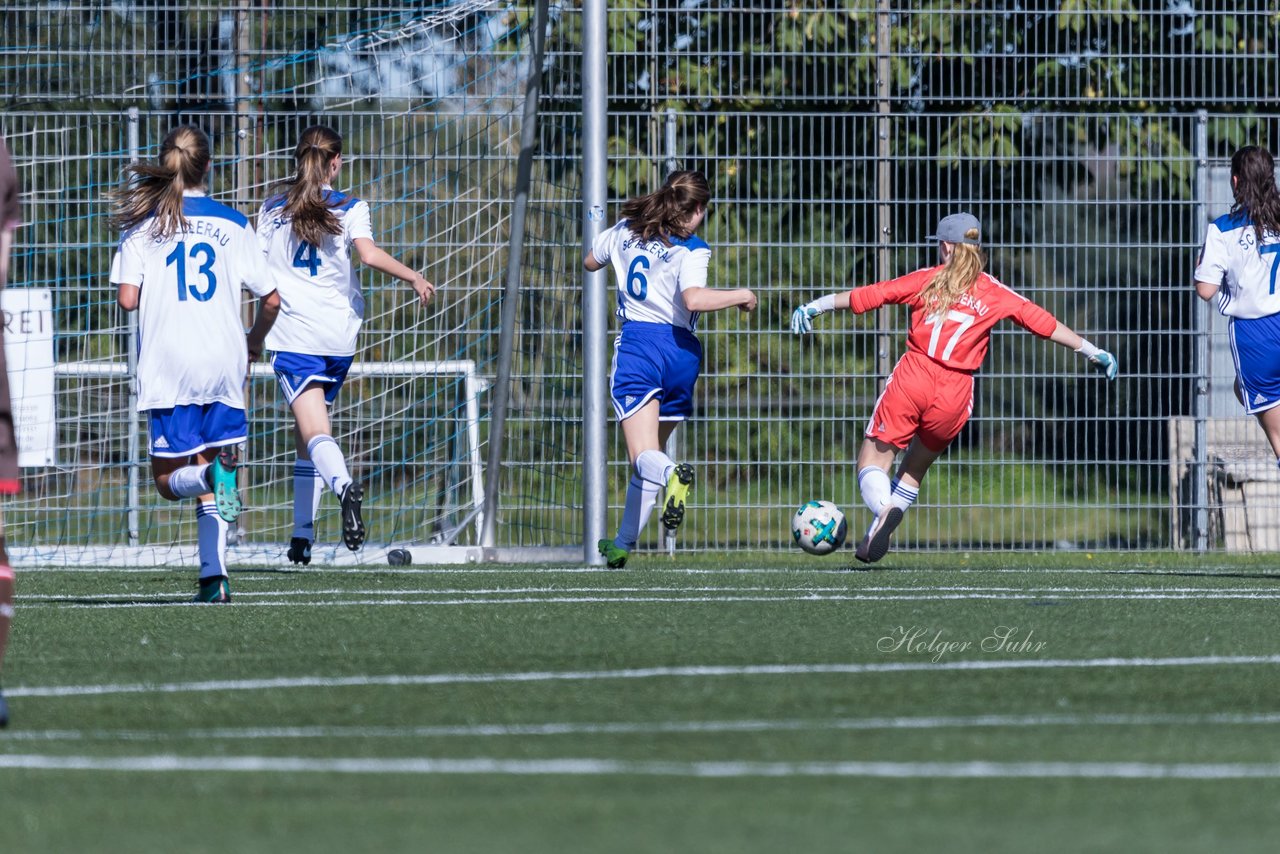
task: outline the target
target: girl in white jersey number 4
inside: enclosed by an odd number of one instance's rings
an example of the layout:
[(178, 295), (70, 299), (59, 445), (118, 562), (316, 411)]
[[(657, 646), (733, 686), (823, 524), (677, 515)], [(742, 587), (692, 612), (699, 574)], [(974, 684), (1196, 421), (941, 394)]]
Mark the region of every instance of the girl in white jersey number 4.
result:
[(689, 464), (677, 464), (662, 450), (675, 427), (692, 413), (693, 392), (702, 362), (702, 346), (694, 334), (698, 314), (736, 307), (749, 313), (758, 306), (752, 290), (706, 288), (711, 249), (696, 233), (706, 216), (710, 193), (706, 177), (695, 171), (673, 172), (659, 191), (625, 201), (621, 208), (622, 220), (596, 238), (584, 259), (585, 269), (597, 272), (612, 263), (617, 278), (617, 315), (622, 323), (609, 381), (612, 403), (623, 432), (632, 469), (622, 518), (616, 538), (600, 540), (597, 547), (611, 569), (623, 567), (654, 507), (659, 489), (666, 488), (660, 520), (668, 530), (675, 530), (683, 520), (687, 498), (694, 476)]
[[(184, 125), (173, 130), (162, 143), (158, 163), (138, 163), (128, 168), (135, 181), (114, 193), (114, 220), (124, 231), (111, 267), (111, 283), (118, 285), (117, 302), (125, 311), (139, 311), (139, 345), (137, 375), (138, 409), (148, 415), (152, 475), (158, 493), (170, 501), (197, 497), (197, 534), (201, 569), (198, 602), (230, 602), (225, 563), (226, 531), (240, 513), (234, 447), (248, 439), (243, 387), (250, 357), (256, 358), (280, 305), (278, 296), (261, 272), (260, 247), (246, 216), (207, 197), (203, 188), (211, 162), (208, 137), (198, 128)], [(256, 320), (246, 339), (240, 315), (242, 287), (261, 298)]]
[(310, 564), (315, 517), (324, 483), (341, 501), (343, 541), (354, 552), (365, 542), (361, 485), (351, 477), (344, 454), (331, 434), (328, 406), (334, 401), (352, 364), (365, 304), (352, 260), (353, 251), (363, 264), (409, 283), (423, 306), (435, 293), (435, 285), (379, 248), (373, 240), (368, 203), (331, 188), (342, 165), (342, 137), (329, 127), (313, 126), (303, 131), (295, 150), (296, 174), (282, 184), (282, 192), (266, 201), (258, 215), (257, 232), (266, 256), (269, 275), (281, 294), (281, 312), (265, 343), (274, 354), (272, 364), (282, 392), (295, 417), (294, 526), (287, 555), (292, 563)]

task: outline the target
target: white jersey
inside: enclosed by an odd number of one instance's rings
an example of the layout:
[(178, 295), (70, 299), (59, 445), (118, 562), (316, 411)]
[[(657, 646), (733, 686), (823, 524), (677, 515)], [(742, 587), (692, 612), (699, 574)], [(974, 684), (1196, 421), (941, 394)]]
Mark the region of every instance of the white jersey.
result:
[(342, 229), (341, 234), (327, 235), (322, 245), (316, 246), (301, 240), (294, 232), (291, 221), (283, 215), (284, 196), (267, 199), (258, 215), (257, 233), (266, 256), (268, 277), (275, 285), (281, 298), (281, 310), (264, 343), (271, 350), (326, 356), (350, 356), (355, 354), (357, 336), (362, 323), (364, 300), (351, 257), (352, 243), (358, 238), (372, 238), (369, 207), (366, 202), (326, 188), (326, 198)]
[(592, 244), (591, 253), (602, 264), (612, 263), (617, 282), (617, 315), (621, 320), (668, 324), (693, 331), (696, 326), (697, 312), (691, 312), (683, 305), (682, 290), (706, 286), (711, 251), (705, 241), (695, 235), (687, 238), (670, 237), (670, 246), (657, 238), (646, 241), (631, 231), (625, 219), (598, 235)]
[(1195, 274), (1195, 280), (1220, 285), (1217, 297), (1219, 311), (1226, 316), (1240, 318), (1258, 318), (1280, 314), (1280, 234), (1267, 232), (1259, 242), (1257, 231), (1247, 213), (1242, 211), (1221, 216), (1210, 224)]
[(260, 245), (245, 216), (201, 193), (188, 191), (182, 207), (188, 226), (164, 239), (150, 234), (156, 220), (150, 218), (125, 231), (113, 260), (110, 278), (111, 283), (139, 285), (138, 409), (143, 410), (171, 408), (179, 405), (218, 403), (244, 409), (244, 386), (248, 365), (245, 330), (241, 317), (241, 289), (246, 288), (260, 298), (274, 290), (263, 275)]

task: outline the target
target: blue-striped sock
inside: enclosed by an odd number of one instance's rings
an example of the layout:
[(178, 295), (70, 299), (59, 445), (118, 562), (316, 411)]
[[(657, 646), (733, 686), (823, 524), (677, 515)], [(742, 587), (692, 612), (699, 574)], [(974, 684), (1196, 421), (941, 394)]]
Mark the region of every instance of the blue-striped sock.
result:
[(214, 502), (198, 503), (196, 509), (198, 549), (200, 564), (200, 579), (227, 575), (225, 562), (226, 546), (226, 537), (229, 525), (218, 513)]
[(919, 493), (919, 488), (910, 486), (901, 482), (901, 480), (895, 478), (892, 484), (892, 489), (890, 499), (891, 503), (896, 507), (905, 512), (914, 504), (918, 497)]

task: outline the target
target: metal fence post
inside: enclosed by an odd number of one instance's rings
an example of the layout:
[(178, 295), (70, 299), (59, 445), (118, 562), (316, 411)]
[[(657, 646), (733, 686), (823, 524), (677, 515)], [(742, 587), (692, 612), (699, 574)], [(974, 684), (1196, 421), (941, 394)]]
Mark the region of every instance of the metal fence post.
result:
[[(128, 405), (127, 454), (128, 465), (127, 474), (127, 537), (130, 546), (137, 546), (140, 536), (139, 507), (140, 503), (139, 482), (140, 475), (137, 382), (138, 326), (138, 312), (127, 312)], [(140, 154), (139, 111), (137, 107), (129, 107), (126, 112), (126, 134), (128, 158), (131, 164), (138, 163)]]
[[(583, 467), (584, 559), (591, 566), (603, 565), (603, 557), (597, 553), (596, 542), (604, 536), (607, 516), (607, 451), (605, 437), (606, 399), (606, 335), (607, 331), (605, 271), (584, 272), (582, 313), (583, 333)], [(589, 249), (595, 237), (603, 230), (607, 198), (606, 154), (607, 86), (606, 71), (607, 49), (607, 8), (605, 0), (583, 0), (582, 110), (583, 114), (583, 252)]]
[[(1195, 550), (1202, 553), (1208, 549), (1208, 485), (1207, 422), (1209, 403), (1209, 355), (1210, 303), (1198, 299), (1194, 312), (1195, 371), (1195, 389), (1193, 405), (1194, 429), (1193, 497), (1195, 514)], [(1196, 191), (1195, 213), (1197, 224), (1197, 239), (1203, 242), (1207, 225), (1207, 207), (1209, 174), (1208, 149), (1208, 116), (1206, 110), (1198, 110), (1196, 115), (1195, 150), (1197, 168), (1195, 181)]]

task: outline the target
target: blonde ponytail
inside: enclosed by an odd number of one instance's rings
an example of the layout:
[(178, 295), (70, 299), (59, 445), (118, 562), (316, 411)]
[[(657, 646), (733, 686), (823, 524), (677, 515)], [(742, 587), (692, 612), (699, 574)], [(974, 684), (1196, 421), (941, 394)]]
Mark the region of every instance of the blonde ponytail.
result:
[(188, 222), (183, 214), (184, 191), (203, 187), (211, 158), (209, 141), (204, 132), (194, 125), (182, 125), (172, 130), (161, 144), (158, 162), (131, 164), (126, 171), (134, 181), (111, 193), (113, 224), (125, 231), (150, 218), (156, 219), (150, 234), (158, 238), (165, 238), (185, 228)]
[[(935, 275), (921, 292), (925, 314), (929, 316), (949, 310), (960, 297), (971, 288), (985, 269), (986, 257), (979, 245), (965, 243), (954, 243), (949, 257), (944, 267)], [(968, 239), (976, 240), (980, 237), (977, 229), (970, 229), (965, 235)]]

